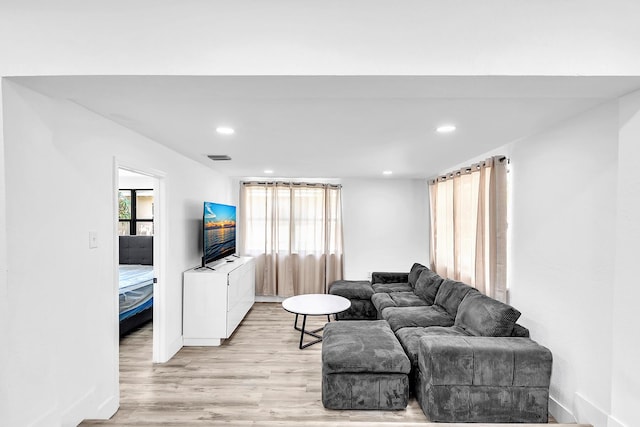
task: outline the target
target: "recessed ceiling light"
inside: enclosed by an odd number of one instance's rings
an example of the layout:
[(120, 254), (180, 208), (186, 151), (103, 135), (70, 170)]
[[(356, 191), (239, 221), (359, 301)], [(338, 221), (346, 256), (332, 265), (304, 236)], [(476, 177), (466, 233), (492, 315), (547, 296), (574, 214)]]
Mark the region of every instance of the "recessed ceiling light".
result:
[(384, 176), (385, 175), (391, 175), (393, 172), (389, 170), (386, 170), (382, 172)]
[(234, 129), (230, 127), (224, 126), (220, 126), (216, 128), (216, 132), (220, 134), (227, 135), (231, 135), (235, 133)]
[(275, 172), (272, 170), (268, 169), (263, 171), (265, 172), (263, 173), (268, 174), (272, 174)]
[(439, 133), (448, 133), (452, 132), (456, 130), (456, 126), (454, 125), (449, 124), (445, 125), (442, 125), (436, 128), (436, 131)]

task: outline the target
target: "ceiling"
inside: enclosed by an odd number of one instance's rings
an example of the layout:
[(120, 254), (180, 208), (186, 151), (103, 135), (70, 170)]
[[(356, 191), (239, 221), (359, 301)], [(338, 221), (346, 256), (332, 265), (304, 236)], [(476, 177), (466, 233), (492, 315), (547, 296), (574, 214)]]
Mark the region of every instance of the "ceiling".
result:
[[(392, 170), (391, 178), (424, 178), (433, 176), (455, 165), (511, 142), (537, 133), (586, 110), (640, 88), (640, 77), (441, 77), (369, 76), (335, 77), (237, 76), (231, 77), (193, 76), (82, 76), (78, 77), (18, 77), (11, 80), (54, 98), (67, 99), (231, 177), (332, 178), (382, 178), (382, 171)], [(445, 123), (456, 124), (456, 133), (438, 135), (434, 128)], [(235, 128), (235, 135), (218, 135), (214, 129), (221, 124)], [(212, 162), (206, 155), (230, 155), (232, 161)], [(267, 169), (274, 170), (273, 175), (264, 174)]]

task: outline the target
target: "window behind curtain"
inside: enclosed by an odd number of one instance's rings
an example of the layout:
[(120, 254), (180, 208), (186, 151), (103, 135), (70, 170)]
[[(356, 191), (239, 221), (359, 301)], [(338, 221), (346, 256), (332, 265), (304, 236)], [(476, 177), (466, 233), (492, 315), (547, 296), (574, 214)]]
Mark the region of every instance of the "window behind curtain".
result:
[(327, 185), (283, 183), (242, 183), (241, 210), (243, 228), (242, 249), (244, 253), (256, 257), (257, 267), (257, 286), (259, 294), (286, 296), (308, 293), (324, 293), (331, 282), (342, 278), (343, 264), (341, 205), (340, 187)]
[(431, 268), (442, 276), (461, 281), (476, 287), (482, 292), (501, 301), (506, 301), (506, 245), (507, 173), (505, 157), (495, 157), (437, 178), (429, 182), (431, 213)]

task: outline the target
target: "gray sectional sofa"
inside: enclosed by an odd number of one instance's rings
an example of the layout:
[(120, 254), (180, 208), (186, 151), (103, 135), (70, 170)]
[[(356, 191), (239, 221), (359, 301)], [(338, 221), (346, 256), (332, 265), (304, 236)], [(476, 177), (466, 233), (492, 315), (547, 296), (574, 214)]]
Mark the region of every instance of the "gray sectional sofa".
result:
[[(358, 325), (342, 325), (341, 340), (350, 333), (355, 336), (368, 324), (362, 320), (386, 321), (410, 361), (409, 384), (426, 416), (432, 421), (457, 422), (547, 422), (549, 385), (552, 359), (550, 351), (529, 338), (529, 331), (516, 323), (521, 313), (514, 308), (480, 293), (477, 289), (458, 281), (443, 278), (423, 265), (415, 263), (409, 273), (372, 273), (372, 281), (336, 281), (329, 289), (329, 293), (344, 296), (352, 301), (351, 309), (337, 316), (338, 320), (359, 320)], [(331, 348), (336, 352), (330, 337), (323, 345)], [(335, 372), (341, 371), (335, 360), (331, 369)], [(366, 359), (370, 349), (358, 356)], [(375, 339), (369, 337), (370, 345), (375, 346)], [(378, 374), (385, 369), (377, 369)]]

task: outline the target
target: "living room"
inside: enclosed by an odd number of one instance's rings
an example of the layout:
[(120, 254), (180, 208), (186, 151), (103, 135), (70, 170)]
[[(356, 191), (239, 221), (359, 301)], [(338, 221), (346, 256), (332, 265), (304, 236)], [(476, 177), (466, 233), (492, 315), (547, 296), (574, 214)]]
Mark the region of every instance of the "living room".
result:
[[(117, 117), (106, 119), (69, 100), (47, 96), (8, 76), (171, 74), (240, 75), (249, 69), (237, 52), (226, 65), (204, 66), (188, 61), (176, 72), (167, 63), (149, 61), (137, 46), (129, 48), (128, 61), (116, 65), (109, 55), (84, 59), (89, 45), (73, 45), (45, 16), (26, 12), (2, 27), (23, 35), (18, 23), (31, 19), (60, 38), (48, 44), (37, 36), (26, 37), (29, 49), (3, 48), (2, 83), (3, 185), (2, 210), (2, 283), (2, 341), (11, 343), (2, 350), (2, 414), (8, 414), (8, 425), (68, 425), (87, 417), (109, 416), (117, 406), (117, 343), (112, 338), (111, 301), (113, 251), (112, 230), (114, 158), (129, 166), (166, 173), (168, 260), (165, 270), (167, 311), (166, 332), (158, 359), (169, 360), (181, 345), (181, 273), (199, 263), (200, 252), (192, 237), (198, 233), (197, 211), (205, 199), (236, 204), (238, 181), (116, 123)], [(509, 303), (522, 312), (522, 320), (535, 340), (552, 349), (554, 357), (551, 412), (559, 421), (614, 427), (640, 425), (635, 409), (640, 381), (632, 366), (640, 355), (637, 343), (628, 341), (635, 333), (634, 243), (638, 237), (638, 137), (640, 133), (640, 109), (639, 84), (624, 76), (640, 75), (627, 47), (593, 39), (587, 20), (575, 23), (574, 31), (585, 36), (584, 49), (575, 51), (570, 64), (563, 62), (563, 49), (508, 53), (510, 65), (490, 60), (504, 56), (503, 46), (486, 44), (484, 66), (473, 66), (469, 60), (426, 67), (385, 48), (387, 68), (336, 59), (332, 66), (323, 67), (320, 60), (306, 68), (277, 55), (251, 74), (379, 74), (456, 75), (461, 70), (468, 75), (610, 75), (610, 80), (590, 81), (587, 86), (606, 86), (591, 107), (491, 148), (460, 157), (449, 151), (436, 173), (463, 167), (495, 153), (510, 159), (512, 196), (510, 218)], [(397, 171), (394, 178), (342, 178), (345, 218), (345, 278), (362, 279), (372, 270), (406, 271), (414, 261), (428, 262), (428, 196), (425, 177), (404, 177)], [(371, 245), (371, 221), (381, 202), (403, 207), (399, 229), (374, 236), (380, 244)], [(569, 43), (575, 37), (557, 29), (547, 40)], [(87, 250), (87, 231), (96, 230), (99, 241), (96, 250)], [(594, 50), (610, 55), (606, 70), (592, 58)], [(616, 12), (618, 28), (632, 28), (624, 13)], [(581, 86), (580, 79), (567, 77), (558, 87)], [(92, 41), (122, 48), (122, 40), (106, 41), (96, 36)], [(61, 16), (77, 32), (75, 14)], [(97, 11), (82, 21), (100, 26)], [(510, 9), (512, 21), (524, 26), (520, 13)], [(381, 9), (371, 8), (367, 15), (382, 18)], [(47, 233), (32, 229), (35, 222), (45, 225)], [(595, 7), (589, 9), (591, 18), (603, 11)], [(457, 46), (460, 53), (470, 53), (474, 49)], [(239, 44), (254, 54), (260, 49)], [(66, 56), (53, 46), (66, 46)], [(501, 118), (487, 126), (501, 127)], [(207, 51), (195, 43), (194, 52)], [(353, 30), (342, 28), (345, 37)]]

